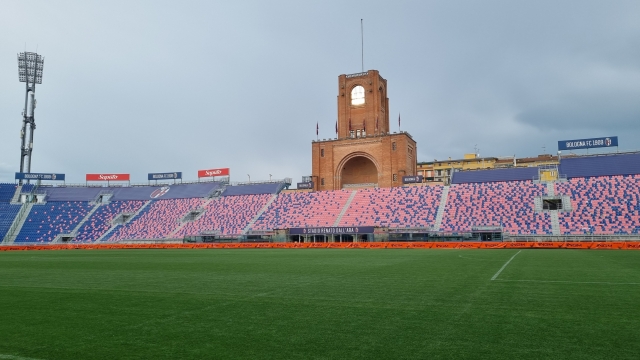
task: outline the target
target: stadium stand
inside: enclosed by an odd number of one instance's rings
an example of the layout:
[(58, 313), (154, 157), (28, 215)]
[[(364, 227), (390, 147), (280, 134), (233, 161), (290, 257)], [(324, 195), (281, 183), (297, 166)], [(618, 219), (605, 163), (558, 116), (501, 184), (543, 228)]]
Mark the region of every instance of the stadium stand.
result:
[(566, 175), (567, 178), (601, 176), (626, 175), (640, 174), (640, 153), (633, 153), (629, 154), (620, 154), (610, 155), (612, 154), (593, 156), (571, 157), (563, 158), (560, 163), (559, 170), (561, 174)]
[(560, 229), (563, 234), (638, 234), (640, 230), (640, 175), (632, 175), (628, 176), (612, 176), (581, 178), (574, 178), (564, 183), (556, 184), (556, 194), (565, 194), (571, 196), (573, 212), (559, 212)]
[(191, 210), (200, 207), (205, 201), (201, 198), (186, 198), (184, 199), (169, 199), (157, 200), (147, 207), (128, 223), (123, 225), (109, 234), (108, 239), (110, 241), (130, 239), (160, 239), (165, 238), (180, 226), (180, 219)]
[(332, 191), (284, 193), (280, 193), (278, 197), (258, 219), (252, 227), (252, 230), (282, 229), (293, 227), (318, 227), (333, 226), (334, 223), (339, 213), (346, 203), (352, 191), (342, 190)]
[(473, 183), (497, 182), (512, 181), (521, 181), (532, 180), (536, 178), (538, 174), (538, 167), (524, 167), (522, 168), (496, 169), (484, 170), (462, 171), (454, 171), (451, 184)]
[(209, 202), (205, 207), (205, 213), (195, 221), (187, 223), (181, 230), (176, 233), (176, 236), (181, 237), (187, 235), (196, 235), (200, 234), (204, 231), (216, 230), (225, 235), (241, 234), (244, 229), (271, 197), (268, 193), (258, 195), (224, 196)]
[(97, 240), (101, 236), (110, 228), (114, 219), (121, 213), (134, 213), (146, 203), (143, 201), (114, 201), (100, 206), (82, 226), (78, 231), (78, 233), (74, 239), (75, 242), (89, 242)]
[(372, 226), (395, 227), (430, 227), (434, 224), (442, 191), (442, 186), (426, 187), (373, 188), (359, 190), (341, 219), (339, 226)]
[(260, 194), (275, 194), (279, 192), (286, 186), (282, 183), (266, 183), (264, 184), (238, 185), (234, 186), (228, 186), (222, 194), (222, 196), (230, 196)]
[(18, 213), (20, 211), (21, 205), (12, 205), (8, 203), (4, 202), (0, 202), (0, 242), (2, 240), (9, 230), (13, 222), (15, 217)]
[(543, 184), (535, 184), (531, 181), (516, 181), (512, 182), (466, 183), (451, 186), (441, 228), (445, 232), (461, 233), (471, 231), (472, 227), (491, 226), (497, 226), (502, 227), (504, 231), (513, 234), (553, 234), (549, 215), (545, 213), (535, 213), (534, 200), (535, 196), (541, 196), (545, 193)]
[(208, 183), (187, 184), (183, 185), (147, 186), (119, 187), (42, 187), (39, 189), (47, 193), (47, 201), (92, 201), (101, 193), (108, 193), (112, 194), (111, 201), (118, 201), (161, 199), (195, 198), (204, 197), (216, 189), (220, 188), (221, 184), (217, 182), (206, 182)]
[(6, 203), (10, 202), (14, 194), (17, 187), (17, 185), (16, 184), (6, 183), (0, 183), (0, 203)]
[(92, 207), (88, 202), (48, 202), (47, 204), (34, 206), (31, 211), (15, 241), (16, 242), (50, 242), (59, 234), (69, 232), (85, 217)]

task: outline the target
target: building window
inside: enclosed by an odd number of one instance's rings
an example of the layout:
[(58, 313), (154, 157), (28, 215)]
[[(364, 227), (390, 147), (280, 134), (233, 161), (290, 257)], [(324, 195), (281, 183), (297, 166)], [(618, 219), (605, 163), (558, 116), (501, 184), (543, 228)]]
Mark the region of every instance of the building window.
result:
[(323, 178), (321, 178), (321, 185), (324, 186), (325, 184), (325, 179)]
[(351, 130), (350, 132), (350, 136), (351, 138), (355, 138), (355, 131)]
[(324, 149), (321, 149), (321, 157), (324, 157), (325, 153), (324, 154)]
[(356, 130), (356, 137), (359, 138), (361, 137), (361, 130)]
[(392, 145), (392, 150), (395, 151), (396, 149), (396, 142), (393, 142)]
[(396, 182), (397, 182), (398, 177), (397, 174), (393, 174), (393, 181)]
[(413, 154), (413, 150), (409, 145), (408, 149), (408, 153), (410, 154)]
[(351, 104), (354, 105), (361, 105), (365, 103), (365, 94), (364, 87), (363, 87), (359, 85), (353, 88), (351, 92)]

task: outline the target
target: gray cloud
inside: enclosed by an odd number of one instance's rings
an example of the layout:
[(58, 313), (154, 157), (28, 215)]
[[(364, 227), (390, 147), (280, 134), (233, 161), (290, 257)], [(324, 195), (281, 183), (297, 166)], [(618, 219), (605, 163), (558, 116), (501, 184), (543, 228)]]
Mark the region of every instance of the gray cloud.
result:
[[(38, 101), (33, 171), (66, 172), (70, 182), (82, 182), (87, 172), (131, 172), (134, 181), (144, 182), (147, 172), (183, 171), (188, 178), (195, 178), (196, 169), (230, 166), (234, 180), (290, 177), (297, 179), (310, 173), (311, 142), (318, 122), (321, 139), (335, 136), (337, 75), (360, 71), (360, 17), (365, 19), (365, 69), (377, 69), (388, 79), (392, 128), (397, 130), (397, 114), (402, 112), (402, 125), (418, 142), (420, 161), (461, 156), (478, 145), (483, 156), (513, 155), (530, 156), (553, 148), (557, 140), (620, 134), (621, 148), (639, 148), (640, 51), (640, 4), (634, 1), (515, 2), (511, 1), (425, 2), (234, 2), (215, 4), (200, 1), (174, 2), (12, 2), (3, 3), (0, 27), (0, 181), (10, 181), (17, 168), (23, 85), (17, 81), (16, 52), (36, 49), (46, 57), (43, 84), (37, 88)], [(33, 27), (23, 27), (23, 18), (33, 16)]]

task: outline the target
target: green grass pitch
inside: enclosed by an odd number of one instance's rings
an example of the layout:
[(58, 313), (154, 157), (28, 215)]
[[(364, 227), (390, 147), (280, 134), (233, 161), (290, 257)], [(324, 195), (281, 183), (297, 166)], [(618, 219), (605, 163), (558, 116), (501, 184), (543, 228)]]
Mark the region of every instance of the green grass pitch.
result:
[(379, 359), (477, 358), (482, 359), (638, 359), (640, 355), (640, 251), (553, 250), (453, 250), (257, 249), (253, 250), (111, 250), (29, 251), (0, 253), (0, 359)]

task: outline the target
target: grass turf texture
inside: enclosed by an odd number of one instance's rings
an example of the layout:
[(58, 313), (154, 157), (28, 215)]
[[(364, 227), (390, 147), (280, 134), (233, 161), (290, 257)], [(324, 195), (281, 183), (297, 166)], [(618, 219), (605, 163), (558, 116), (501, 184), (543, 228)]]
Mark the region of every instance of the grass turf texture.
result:
[[(161, 250), (33, 251), (0, 253), (0, 358), (73, 359), (278, 358), (338, 358), (361, 359), (388, 358), (594, 359), (637, 358), (640, 353), (640, 251), (554, 250), (448, 250), (410, 250), (258, 249), (254, 250)], [(494, 281), (490, 280), (515, 253), (519, 253)]]

